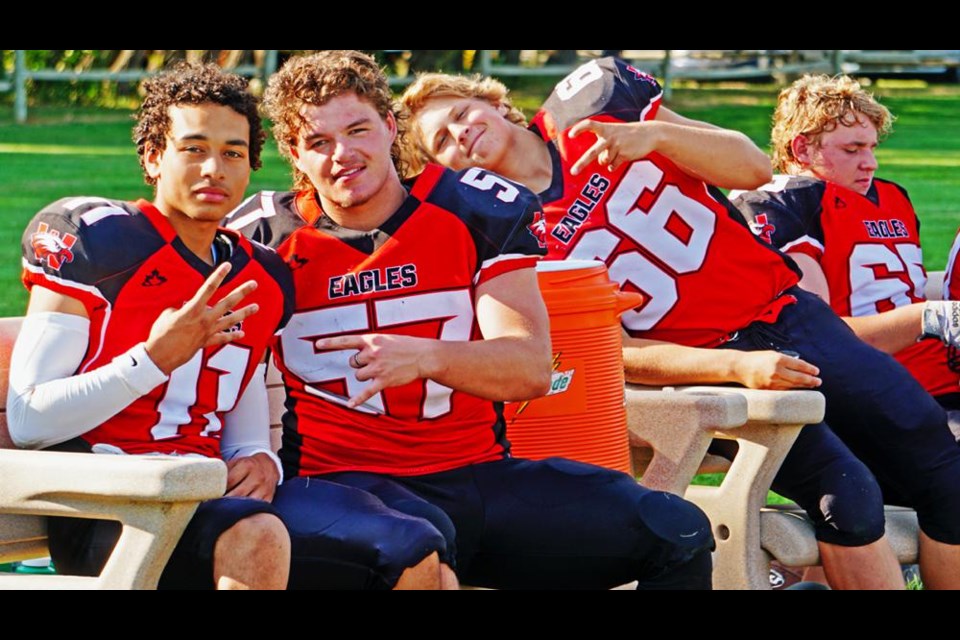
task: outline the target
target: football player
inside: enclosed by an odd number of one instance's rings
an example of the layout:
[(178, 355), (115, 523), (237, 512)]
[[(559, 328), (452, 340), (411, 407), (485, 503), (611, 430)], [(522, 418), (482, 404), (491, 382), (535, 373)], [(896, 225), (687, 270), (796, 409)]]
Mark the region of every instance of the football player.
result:
[(801, 78), (781, 92), (775, 114), (772, 141), (775, 169), (784, 173), (758, 190), (737, 195), (734, 201), (758, 235), (792, 257), (804, 272), (800, 286), (824, 299), (865, 342), (894, 355), (951, 414), (951, 426), (960, 437), (960, 374), (951, 368), (948, 350), (960, 338), (955, 303), (925, 300), (926, 275), (919, 237), (920, 222), (904, 188), (874, 176), (878, 166), (874, 150), (891, 129), (894, 117), (851, 77), (808, 76)]
[(950, 251), (943, 284), (942, 295), (944, 299), (955, 300), (960, 300), (960, 261), (956, 260), (960, 252), (960, 234), (959, 232)]
[[(960, 234), (959, 232), (950, 251), (943, 286), (943, 299), (956, 301), (960, 300), (960, 260), (957, 259), (960, 254)], [(951, 350), (951, 360), (956, 359), (956, 352)], [(958, 364), (960, 364), (960, 359), (957, 359)]]
[[(960, 560), (960, 454), (947, 431), (945, 412), (895, 361), (858, 340), (821, 300), (797, 287), (800, 275), (794, 263), (752, 235), (743, 217), (714, 186), (751, 189), (770, 178), (769, 161), (745, 136), (680, 117), (661, 106), (662, 92), (655, 79), (621, 61), (610, 58), (588, 62), (559, 83), (529, 127), (507, 99), (505, 87), (494, 81), (433, 74), (421, 77), (403, 96), (416, 143), (408, 151), (412, 162), (434, 160), (451, 167), (495, 172), (530, 186), (544, 200), (551, 258), (602, 259), (621, 286), (643, 292), (645, 304), (624, 316), (626, 375), (630, 381), (651, 384), (738, 382), (756, 388), (820, 388), (828, 398), (826, 423), (805, 428), (776, 479), (775, 488), (804, 507), (816, 523), (822, 558), (832, 585), (843, 588), (903, 588), (902, 575), (884, 535), (882, 486), (899, 490), (897, 499), (917, 507), (925, 534), (921, 548), (933, 586), (955, 586)], [(870, 464), (878, 482), (857, 455)]]
[[(697, 508), (676, 497), (643, 489), (626, 474), (560, 459), (537, 462), (511, 458), (501, 403), (535, 398), (548, 390), (551, 363), (548, 321), (533, 267), (544, 251), (531, 228), (542, 211), (538, 199), (524, 187), (479, 169), (454, 172), (432, 165), (410, 184), (402, 183), (391, 155), (398, 151), (398, 127), (387, 80), (371, 58), (357, 51), (327, 51), (289, 61), (271, 81), (264, 101), (281, 148), (295, 168), (297, 192), (260, 194), (234, 214), (232, 225), (278, 249), (293, 270), (297, 289), (296, 311), (276, 350), (289, 394), (281, 455), (288, 478), (275, 500), (292, 532), (295, 583), (299, 565), (331, 551), (299, 545), (299, 535), (326, 517), (311, 505), (330, 501), (330, 482), (341, 487), (341, 501), (355, 517), (335, 524), (328, 533), (361, 549), (376, 546), (368, 566), (388, 587), (401, 570), (441, 540), (432, 586), (456, 584), (456, 578), (477, 586), (503, 588), (607, 588), (637, 580), (642, 588), (709, 588), (712, 538), (707, 520)], [(420, 534), (370, 536), (365, 523), (368, 514), (420, 524)], [(426, 542), (411, 550), (412, 539)]]
[[(228, 465), (227, 495), (200, 505), (161, 576), (160, 588), (284, 588), (289, 570), (289, 535), (270, 503), (281, 475), (280, 463), (270, 449), (263, 361), (268, 343), (289, 318), (293, 284), (288, 269), (275, 253), (219, 226), (226, 214), (241, 202), (252, 169), (258, 168), (264, 137), (255, 101), (243, 79), (224, 73), (214, 65), (184, 65), (148, 81), (134, 134), (146, 181), (156, 189), (153, 201), (124, 202), (92, 197), (65, 198), (47, 207), (35, 216), (23, 235), (23, 279), (30, 292), (29, 308), (13, 353), (7, 415), (12, 438), (20, 447), (119, 455), (131, 454), (222, 457)], [(58, 519), (49, 522), (50, 548), (57, 570), (65, 574), (98, 575), (119, 535), (119, 522)]]

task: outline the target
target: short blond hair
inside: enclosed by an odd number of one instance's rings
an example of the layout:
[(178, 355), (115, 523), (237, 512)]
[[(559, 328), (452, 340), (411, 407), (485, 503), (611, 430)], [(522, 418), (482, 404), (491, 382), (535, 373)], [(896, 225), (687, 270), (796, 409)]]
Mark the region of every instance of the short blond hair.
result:
[(427, 104), (430, 100), (438, 98), (466, 98), (481, 99), (496, 105), (503, 105), (507, 110), (504, 117), (513, 124), (526, 126), (527, 121), (522, 111), (513, 105), (509, 97), (509, 89), (497, 80), (479, 75), (465, 76), (436, 73), (419, 74), (414, 82), (409, 86), (400, 99), (400, 109), (408, 124), (408, 134), (406, 142), (402, 149), (402, 159), (408, 170), (408, 177), (422, 171), (424, 165), (435, 160), (424, 142), (422, 133), (416, 120), (416, 116)]
[(774, 115), (771, 140), (773, 152), (773, 163), (775, 171), (786, 173), (798, 173), (803, 169), (793, 153), (792, 143), (799, 136), (803, 136), (816, 143), (820, 135), (834, 130), (840, 125), (851, 126), (865, 118), (874, 124), (881, 140), (892, 131), (894, 116), (857, 82), (848, 76), (805, 75), (780, 93)]

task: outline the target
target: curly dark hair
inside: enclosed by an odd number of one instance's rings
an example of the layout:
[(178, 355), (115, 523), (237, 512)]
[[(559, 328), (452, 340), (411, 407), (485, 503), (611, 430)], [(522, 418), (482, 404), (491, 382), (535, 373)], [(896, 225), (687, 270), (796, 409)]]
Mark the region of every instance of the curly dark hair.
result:
[(257, 99), (249, 92), (247, 79), (225, 72), (214, 64), (180, 63), (171, 69), (144, 82), (145, 98), (136, 116), (137, 122), (133, 130), (133, 137), (147, 184), (155, 185), (156, 181), (147, 174), (145, 164), (145, 153), (148, 145), (161, 149), (165, 149), (171, 124), (169, 110), (171, 106), (211, 103), (228, 107), (248, 119), (250, 130), (249, 158), (251, 169), (256, 170), (261, 167), (261, 153), (266, 136), (258, 111)]
[[(264, 96), (263, 104), (266, 115), (273, 123), (273, 132), (283, 156), (293, 164), (289, 149), (297, 144), (300, 131), (305, 123), (301, 111), (304, 105), (322, 106), (338, 96), (352, 92), (372, 105), (384, 120), (391, 113), (397, 119), (398, 135), (390, 153), (399, 172), (403, 176), (400, 151), (404, 134), (401, 119), (394, 105), (392, 93), (386, 76), (373, 57), (356, 50), (324, 50), (309, 55), (291, 58), (270, 80)], [(296, 189), (313, 189), (309, 179), (294, 166), (294, 181)]]

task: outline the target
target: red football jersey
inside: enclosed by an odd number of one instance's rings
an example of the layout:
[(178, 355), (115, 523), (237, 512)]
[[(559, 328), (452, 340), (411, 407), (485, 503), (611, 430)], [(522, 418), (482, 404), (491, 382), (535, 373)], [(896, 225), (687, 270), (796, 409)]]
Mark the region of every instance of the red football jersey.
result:
[(533, 194), (499, 177), (474, 168), (459, 174), (430, 165), (412, 186), (408, 200), (380, 228), (367, 233), (339, 227), (323, 213), (314, 192), (263, 194), (249, 201), (232, 215), (231, 226), (278, 249), (293, 271), (296, 291), (296, 312), (280, 338), (276, 353), (288, 392), (281, 457), (289, 475), (309, 476), (349, 470), (405, 476), (423, 475), (502, 458), (509, 454), (501, 406), (424, 379), (383, 391), (358, 409), (348, 409), (345, 402), (368, 384), (357, 381), (348, 361), (357, 351), (317, 352), (313, 343), (320, 338), (354, 334), (398, 334), (453, 341), (479, 340), (473, 298), (477, 284), (515, 269), (532, 268), (544, 250), (539, 247), (535, 226), (541, 206)]
[[(798, 252), (809, 256), (821, 264), (830, 289), (830, 305), (840, 316), (863, 317), (924, 301), (927, 278), (920, 245), (919, 220), (906, 193), (896, 184), (876, 179), (866, 197), (839, 185), (807, 177), (778, 176), (770, 185), (738, 197), (735, 202), (753, 224), (755, 231), (784, 252)], [(933, 396), (960, 392), (960, 376), (949, 368), (946, 347), (937, 340), (925, 340), (895, 355)]]
[[(215, 269), (187, 249), (163, 215), (149, 202), (125, 203), (93, 198), (63, 199), (38, 213), (23, 236), (23, 280), (28, 289), (38, 285), (83, 302), (90, 320), (89, 347), (77, 374), (97, 369), (146, 339), (155, 320), (166, 308), (178, 308), (192, 297)], [(215, 244), (222, 259), (234, 267), (209, 304), (214, 304), (246, 281), (255, 280), (260, 285), (242, 304), (259, 303), (260, 311), (242, 322), (245, 338), (227, 345), (205, 349), (170, 375), (171, 379), (82, 437), (88, 444), (108, 443), (128, 453), (198, 454), (218, 458), (223, 416), (235, 406), (274, 336), (289, 315), (286, 299), (292, 300), (292, 280), (286, 266), (274, 252), (252, 243), (235, 232), (221, 231)]]
[(960, 253), (960, 232), (958, 235), (951, 249), (946, 270), (943, 292), (944, 299), (953, 300), (960, 300), (960, 262), (957, 258)]
[(643, 293), (644, 305), (623, 315), (622, 323), (630, 335), (700, 347), (719, 346), (734, 332), (756, 321), (775, 322), (782, 308), (796, 301), (784, 293), (800, 280), (787, 259), (753, 237), (742, 217), (718, 190), (687, 174), (658, 153), (611, 171), (595, 162), (578, 176), (570, 176), (570, 168), (597, 141), (594, 135), (584, 134), (570, 140), (567, 131), (583, 119), (632, 122), (655, 119), (661, 97), (661, 87), (649, 76), (613, 58), (589, 62), (560, 83), (530, 126), (549, 144), (554, 158), (553, 185), (541, 194), (547, 219), (550, 259), (600, 259), (607, 264), (611, 277), (625, 289)]

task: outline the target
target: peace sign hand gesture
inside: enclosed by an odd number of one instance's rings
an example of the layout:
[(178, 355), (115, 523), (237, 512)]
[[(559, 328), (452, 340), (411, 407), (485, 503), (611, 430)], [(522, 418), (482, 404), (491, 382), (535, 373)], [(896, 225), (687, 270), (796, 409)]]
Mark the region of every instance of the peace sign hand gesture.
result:
[(209, 300), (214, 296), (231, 269), (231, 265), (226, 263), (219, 266), (204, 283), (193, 297), (179, 309), (169, 308), (163, 311), (154, 323), (145, 345), (148, 354), (155, 364), (167, 375), (190, 360), (202, 348), (225, 344), (243, 338), (243, 330), (229, 330), (258, 311), (258, 305), (252, 304), (235, 311), (234, 307), (258, 287), (255, 281), (246, 282), (213, 306), (208, 306)]
[(656, 150), (659, 143), (658, 130), (659, 122), (613, 123), (590, 120), (583, 120), (569, 131), (568, 137), (573, 139), (587, 132), (595, 134), (598, 141), (571, 167), (571, 174), (576, 176), (595, 161), (612, 171), (616, 170), (622, 163), (643, 159)]

